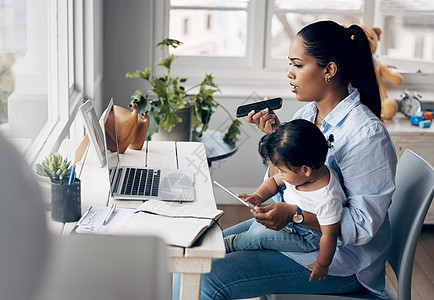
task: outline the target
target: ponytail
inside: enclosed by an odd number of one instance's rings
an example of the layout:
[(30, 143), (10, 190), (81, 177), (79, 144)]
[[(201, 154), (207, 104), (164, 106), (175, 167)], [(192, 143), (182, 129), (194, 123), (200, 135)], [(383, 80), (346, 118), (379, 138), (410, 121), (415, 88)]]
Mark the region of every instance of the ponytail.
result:
[(380, 93), (371, 51), (368, 39), (363, 29), (357, 25), (351, 25), (348, 29), (342, 26), (333, 21), (321, 21), (310, 24), (301, 29), (298, 34), (303, 37), (307, 54), (315, 58), (319, 67), (323, 68), (327, 66), (329, 62), (335, 62), (338, 68), (336, 78), (344, 85), (351, 85), (359, 90), (361, 102), (366, 105), (379, 119), (381, 116), (381, 102)]
[(359, 25), (351, 25), (348, 30), (349, 30), (351, 34), (350, 38), (354, 37), (355, 51), (353, 56), (354, 62), (354, 72), (350, 81), (352, 85), (359, 90), (362, 103), (366, 105), (380, 120), (381, 116), (381, 100), (377, 78), (369, 41), (364, 30)]

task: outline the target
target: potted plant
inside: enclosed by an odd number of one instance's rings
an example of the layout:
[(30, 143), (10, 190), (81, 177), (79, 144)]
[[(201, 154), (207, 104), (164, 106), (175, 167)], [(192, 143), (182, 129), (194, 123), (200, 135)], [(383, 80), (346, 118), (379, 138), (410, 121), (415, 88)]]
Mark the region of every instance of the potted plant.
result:
[(175, 77), (171, 77), (171, 67), (175, 57), (170, 51), (170, 47), (175, 49), (183, 43), (173, 39), (164, 38), (157, 46), (167, 49), (168, 56), (160, 60), (157, 64), (167, 69), (167, 74), (161, 77), (151, 78), (151, 68), (146, 68), (145, 71), (127, 72), (126, 78), (141, 78), (150, 83), (151, 87), (148, 92), (144, 93), (137, 89), (131, 97), (133, 101), (136, 100), (140, 113), (148, 112), (150, 119), (150, 123), (148, 131), (148, 139), (161, 128), (167, 132), (171, 132), (176, 125), (183, 121), (178, 112), (189, 107), (193, 110), (192, 128), (201, 136), (203, 132), (207, 130), (211, 117), (217, 107), (221, 107), (228, 115), (232, 122), (223, 138), (226, 143), (233, 145), (237, 141), (237, 136), (240, 132), (239, 127), (241, 123), (238, 119), (234, 119), (228, 111), (218, 102), (214, 99), (214, 93), (221, 92), (214, 80), (215, 78), (210, 74), (206, 74), (202, 82), (186, 90), (183, 85), (187, 80), (187, 78)]
[(50, 204), (51, 202), (51, 186), (52, 182), (63, 182), (67, 183), (72, 169), (74, 166), (67, 158), (63, 158), (60, 153), (51, 153), (40, 163), (36, 163), (36, 173), (37, 177), (45, 203)]

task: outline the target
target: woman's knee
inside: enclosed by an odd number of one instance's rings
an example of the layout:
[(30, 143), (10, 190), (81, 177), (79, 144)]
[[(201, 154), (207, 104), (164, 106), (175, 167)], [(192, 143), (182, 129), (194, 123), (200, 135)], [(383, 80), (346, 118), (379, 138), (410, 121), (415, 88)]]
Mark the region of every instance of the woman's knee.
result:
[(222, 287), (222, 284), (217, 277), (215, 277), (213, 273), (202, 274), (201, 291), (201, 295), (200, 299), (203, 300), (209, 300), (213, 299), (220, 300), (224, 300), (229, 299), (224, 290)]

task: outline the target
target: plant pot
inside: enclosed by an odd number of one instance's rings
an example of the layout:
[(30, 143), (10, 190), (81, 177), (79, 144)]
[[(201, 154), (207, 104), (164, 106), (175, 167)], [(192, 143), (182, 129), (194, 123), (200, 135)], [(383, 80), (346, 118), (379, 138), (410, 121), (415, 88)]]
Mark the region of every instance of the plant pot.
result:
[(56, 182), (51, 183), (51, 219), (58, 222), (73, 222), (78, 221), (81, 217), (81, 189), (80, 180), (76, 179), (73, 185), (54, 183)]
[(180, 110), (176, 112), (176, 115), (180, 117), (182, 120), (181, 122), (175, 125), (171, 132), (167, 133), (161, 125), (158, 132), (152, 135), (151, 141), (192, 141), (192, 128), (193, 110), (192, 106)]
[(39, 186), (44, 203), (49, 207), (51, 206), (51, 182), (49, 178), (49, 177), (38, 175), (40, 174), (36, 174), (36, 178)]

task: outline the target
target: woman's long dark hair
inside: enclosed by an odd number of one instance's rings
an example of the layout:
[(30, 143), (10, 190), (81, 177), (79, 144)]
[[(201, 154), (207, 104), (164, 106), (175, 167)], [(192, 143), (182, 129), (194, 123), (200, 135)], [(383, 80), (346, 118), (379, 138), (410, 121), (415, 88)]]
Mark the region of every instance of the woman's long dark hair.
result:
[(314, 57), (317, 61), (318, 66), (324, 68), (331, 62), (335, 62), (338, 68), (337, 77), (341, 83), (346, 85), (350, 84), (359, 90), (362, 104), (365, 104), (379, 119), (381, 116), (381, 99), (370, 46), (368, 39), (363, 29), (357, 25), (352, 25), (346, 28), (333, 21), (320, 21), (307, 25), (297, 33), (304, 39), (305, 46), (308, 55)]

